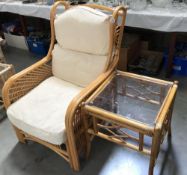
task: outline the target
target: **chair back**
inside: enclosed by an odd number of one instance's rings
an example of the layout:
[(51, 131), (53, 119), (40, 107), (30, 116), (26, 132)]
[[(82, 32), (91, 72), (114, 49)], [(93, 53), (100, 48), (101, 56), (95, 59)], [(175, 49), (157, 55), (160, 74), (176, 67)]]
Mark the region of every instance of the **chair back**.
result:
[[(52, 37), (50, 50), (49, 52), (52, 56), (52, 67), (53, 75), (59, 78), (77, 85), (83, 87), (85, 87), (94, 80), (102, 73), (106, 71), (111, 65), (116, 54), (120, 55), (119, 54), (119, 47), (120, 47), (123, 30), (126, 11), (123, 7), (118, 7), (118, 10), (113, 10), (107, 7), (95, 5), (77, 6), (72, 7), (68, 5), (68, 2), (60, 1), (55, 4), (51, 12), (51, 32)], [(63, 4), (66, 10), (60, 15), (56, 15), (56, 8), (59, 4)], [(121, 18), (121, 23), (119, 26), (119, 15)]]

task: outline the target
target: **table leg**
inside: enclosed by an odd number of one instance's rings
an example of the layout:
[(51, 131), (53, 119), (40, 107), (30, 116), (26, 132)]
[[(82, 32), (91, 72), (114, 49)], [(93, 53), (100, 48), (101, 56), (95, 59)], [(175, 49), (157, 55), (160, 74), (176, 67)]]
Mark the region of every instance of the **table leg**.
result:
[(159, 129), (155, 129), (154, 135), (152, 139), (151, 155), (150, 156), (149, 172), (149, 175), (153, 175), (154, 173), (154, 168), (155, 164), (158, 154), (160, 146), (160, 131)]
[(169, 114), (169, 119), (168, 132), (168, 138), (170, 139), (172, 135), (171, 127), (171, 123), (172, 117), (173, 112), (174, 100), (173, 100), (172, 104), (169, 110), (170, 110), (168, 116)]
[(171, 34), (169, 46), (168, 60), (167, 64), (166, 77), (169, 77), (171, 74), (172, 69), (173, 59), (175, 51), (176, 37), (177, 36), (176, 32), (175, 32), (171, 33)]

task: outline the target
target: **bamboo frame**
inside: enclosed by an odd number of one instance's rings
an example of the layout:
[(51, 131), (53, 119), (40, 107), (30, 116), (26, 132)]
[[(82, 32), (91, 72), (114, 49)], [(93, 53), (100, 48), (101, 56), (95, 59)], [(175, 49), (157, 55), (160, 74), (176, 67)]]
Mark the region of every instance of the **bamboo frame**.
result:
[[(177, 89), (177, 82), (170, 82), (153, 78), (148, 77), (120, 71), (116, 71), (111, 74), (103, 83), (88, 99), (85, 103), (83, 108), (84, 112), (84, 121), (85, 127), (88, 133), (87, 138), (90, 135), (94, 136), (98, 136), (102, 138), (121, 145), (127, 147), (145, 154), (150, 155), (149, 171), (149, 175), (153, 175), (154, 167), (157, 157), (159, 153), (160, 146), (167, 132), (169, 137), (171, 134), (171, 122), (173, 106)], [(154, 94), (160, 96), (159, 103), (160, 109), (155, 117), (154, 125), (150, 125), (131, 119), (125, 117), (121, 117), (120, 115), (105, 110), (100, 108), (93, 105), (88, 104), (93, 101), (105, 88), (117, 74), (118, 75), (124, 76), (126, 80), (126, 78), (132, 78), (144, 83), (151, 83), (160, 86), (160, 93), (156, 93)], [(119, 134), (113, 131), (120, 128), (125, 128), (130, 130), (138, 134), (138, 137), (135, 137), (128, 134), (123, 133)], [(144, 147), (144, 135), (150, 136), (152, 139), (152, 144), (149, 150)], [(169, 86), (170, 87), (164, 99), (163, 98), (163, 88), (161, 88), (165, 86)], [(159, 104), (153, 102), (149, 100), (145, 100), (144, 98), (137, 98), (140, 100), (157, 105)], [(110, 126), (105, 126), (99, 123), (102, 122), (110, 123)], [(87, 139), (89, 147), (91, 147), (90, 138)], [(125, 91), (123, 95), (129, 96)], [(105, 129), (103, 133), (99, 128)], [(129, 98), (135, 98), (137, 97), (131, 96)], [(130, 138), (131, 142), (128, 141)]]
[(14, 73), (15, 75), (15, 71), (13, 65), (9, 64), (0, 63), (0, 67), (4, 69), (0, 70), (0, 109), (1, 111), (4, 107), (3, 101), (2, 98), (2, 88), (7, 79), (13, 75)]
[[(67, 135), (67, 139), (65, 145), (67, 150), (62, 150), (61, 145), (54, 145), (44, 141), (32, 136), (25, 132), (20, 130), (14, 126), (15, 131), (19, 141), (24, 144), (26, 140), (31, 140), (39, 143), (51, 149), (58, 154), (68, 161), (70, 165), (74, 171), (79, 171), (80, 169), (79, 157), (82, 153), (87, 154), (89, 149), (89, 145), (87, 145), (87, 136), (85, 133), (85, 127), (83, 124), (83, 119), (81, 109), (83, 104), (86, 100), (104, 81), (115, 69), (117, 65), (119, 58), (119, 52), (122, 38), (126, 15), (126, 8), (120, 6), (114, 9), (99, 5), (85, 5), (87, 6), (104, 11), (108, 11), (111, 13), (115, 24), (111, 25), (109, 58), (108, 65), (106, 68), (105, 72), (98, 76), (98, 78), (92, 82), (85, 88), (73, 99), (68, 108), (66, 112), (65, 121), (66, 131)], [(51, 41), (49, 50), (47, 56), (38, 62), (29, 67), (13, 76), (5, 83), (3, 90), (3, 98), (6, 109), (13, 103), (26, 94), (35, 87), (47, 78), (52, 76), (51, 64), (52, 56), (52, 49), (53, 51), (55, 41), (54, 22), (56, 14), (56, 9), (59, 5), (63, 5), (67, 9), (71, 8), (68, 2), (62, 1), (57, 1), (53, 6), (51, 10), (50, 16), (51, 34)], [(122, 18), (121, 25), (117, 23), (119, 17)]]
[(3, 53), (2, 48), (2, 44), (3, 46), (5, 42), (1, 37), (0, 35), (0, 63), (6, 63), (6, 59)]

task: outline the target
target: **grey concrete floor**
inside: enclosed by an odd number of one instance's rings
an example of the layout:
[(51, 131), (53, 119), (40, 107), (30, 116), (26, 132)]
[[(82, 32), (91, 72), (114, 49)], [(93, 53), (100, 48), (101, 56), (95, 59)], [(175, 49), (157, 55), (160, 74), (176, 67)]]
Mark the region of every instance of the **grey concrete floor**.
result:
[[(147, 175), (148, 169), (149, 157), (141, 154), (132, 150), (128, 149), (98, 138), (95, 138), (92, 143), (91, 155), (87, 161), (83, 160), (81, 162), (82, 167), (80, 172), (76, 173), (72, 171), (68, 163), (62, 158), (50, 150), (34, 142), (30, 142), (27, 144), (20, 144), (17, 140), (10, 123), (7, 118), (0, 123), (0, 175)], [(154, 175), (187, 175), (187, 139), (186, 135), (187, 131), (187, 78), (177, 77), (172, 77), (172, 81), (175, 79), (179, 81), (179, 88), (175, 103), (172, 124), (172, 139), (171, 143), (168, 143), (166, 138), (162, 146), (155, 168)], [(6, 48), (6, 55), (8, 63), (11, 63), (15, 65), (16, 71), (19, 71), (40, 59), (28, 52), (12, 48)]]

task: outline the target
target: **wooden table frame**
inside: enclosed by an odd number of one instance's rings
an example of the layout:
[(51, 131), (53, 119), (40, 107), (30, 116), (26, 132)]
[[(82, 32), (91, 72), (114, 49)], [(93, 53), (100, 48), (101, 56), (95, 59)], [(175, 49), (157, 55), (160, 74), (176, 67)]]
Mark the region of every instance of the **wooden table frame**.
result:
[[(159, 152), (161, 143), (162, 143), (165, 135), (168, 131), (168, 136), (171, 136), (171, 122), (173, 106), (176, 93), (177, 89), (177, 82), (170, 82), (153, 78), (151, 78), (134, 74), (125, 72), (121, 72), (117, 72), (118, 73), (125, 76), (130, 77), (144, 81), (155, 83), (159, 85), (170, 85), (168, 92), (162, 104), (157, 116), (153, 127), (151, 126), (137, 121), (122, 117), (117, 117), (117, 114), (112, 113), (97, 107), (89, 105), (89, 102), (96, 98), (99, 93), (108, 85), (110, 81), (116, 74), (116, 72), (114, 73), (108, 78), (86, 102), (82, 109), (84, 117), (84, 122), (87, 133), (87, 144), (88, 146), (87, 155), (89, 155), (91, 144), (91, 137), (98, 136), (102, 138), (118, 144), (135, 150), (150, 156), (149, 175), (153, 175), (154, 170), (154, 166)], [(99, 128), (104, 128), (110, 131), (110, 127), (103, 125), (104, 122), (110, 122), (114, 126), (122, 128), (126, 128), (135, 132), (139, 134), (139, 138), (134, 137), (128, 134), (124, 133), (121, 135), (115, 133), (111, 136), (107, 135), (106, 133), (100, 132)], [(152, 137), (152, 144), (150, 149), (144, 148), (144, 136), (146, 135)], [(136, 144), (127, 141), (120, 138), (127, 138), (133, 140)]]

